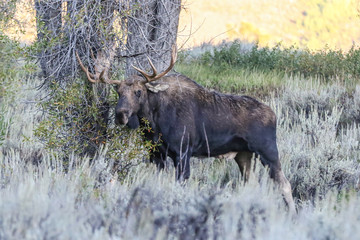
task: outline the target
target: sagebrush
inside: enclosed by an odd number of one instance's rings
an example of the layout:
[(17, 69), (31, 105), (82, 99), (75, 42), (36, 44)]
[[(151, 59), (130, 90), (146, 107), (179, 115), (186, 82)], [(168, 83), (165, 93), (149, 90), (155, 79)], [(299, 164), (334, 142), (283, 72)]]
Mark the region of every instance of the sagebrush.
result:
[[(263, 74), (268, 74), (281, 86), (276, 90), (260, 97), (273, 108), (278, 118), (278, 145), (283, 169), (292, 186), (299, 214), (293, 219), (289, 216), (281, 196), (272, 183), (266, 171), (257, 160), (254, 165), (255, 169), (247, 184), (243, 183), (235, 161), (211, 158), (191, 160), (193, 170), (189, 181), (182, 185), (175, 181), (173, 168), (170, 163), (163, 172), (158, 172), (155, 166), (146, 162), (146, 158), (127, 155), (129, 141), (132, 137), (123, 139), (125, 132), (111, 136), (114, 145), (105, 144), (92, 156), (82, 156), (71, 150), (64, 161), (62, 148), (50, 147), (50, 142), (40, 142), (33, 131), (42, 127), (44, 141), (54, 133), (54, 144), (60, 144), (62, 139), (56, 140), (57, 134), (65, 134), (63, 139), (72, 138), (70, 132), (41, 123), (45, 117), (39, 109), (39, 93), (36, 87), (40, 81), (27, 75), (6, 75), (2, 81), (11, 83), (1, 98), (2, 121), (9, 124), (0, 128), (6, 132), (0, 150), (0, 239), (214, 239), (353, 239), (360, 235), (360, 197), (359, 190), (360, 164), (360, 138), (359, 113), (360, 89), (358, 85), (348, 87), (342, 79), (327, 81), (311, 76), (282, 74), (257, 71), (257, 75), (266, 79)], [(113, 170), (114, 160), (137, 163), (120, 176)], [(77, 109), (71, 99), (75, 98), (77, 89), (62, 96), (68, 98), (57, 111), (66, 111), (67, 107), (74, 107), (73, 111), (88, 111), (84, 109)], [(111, 151), (118, 151), (115, 159), (110, 159)], [(239, 76), (239, 81), (246, 83), (247, 77)]]

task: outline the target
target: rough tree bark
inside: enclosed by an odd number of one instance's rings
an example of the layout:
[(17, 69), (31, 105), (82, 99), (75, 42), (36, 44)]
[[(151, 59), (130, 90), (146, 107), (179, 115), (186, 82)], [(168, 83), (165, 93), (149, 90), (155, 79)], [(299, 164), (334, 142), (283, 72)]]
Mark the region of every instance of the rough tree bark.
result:
[(132, 65), (138, 66), (142, 69), (149, 69), (149, 65), (146, 56), (150, 58), (159, 72), (160, 72), (167, 68), (171, 57), (171, 48), (173, 44), (176, 44), (176, 39), (178, 28), (180, 9), (181, 11), (181, 0), (146, 0), (142, 1), (136, 0), (132, 0), (130, 6), (131, 8), (135, 9), (132, 14), (128, 16), (128, 37), (126, 47), (129, 56), (137, 56), (132, 58), (128, 58), (126, 66), (125, 75), (128, 76), (138, 73), (132, 68)]
[(60, 72), (56, 73), (51, 70), (58, 64), (58, 58), (53, 56), (59, 56), (53, 53), (58, 52), (60, 47), (58, 43), (54, 43), (54, 47), (48, 44), (55, 41), (53, 41), (54, 36), (59, 36), (61, 29), (62, 24), (61, 13), (61, 1), (54, 2), (50, 5), (47, 0), (36, 0), (35, 4), (37, 23), (37, 35), (38, 41), (42, 42), (42, 44), (46, 45), (40, 53), (38, 57), (42, 71), (42, 76), (47, 78), (59, 76)]
[[(146, 56), (150, 57), (158, 71), (164, 70), (167, 66), (170, 59), (172, 46), (176, 41), (181, 5), (181, 0), (51, 0), (36, 0), (35, 5), (38, 22), (38, 41), (49, 44), (39, 56), (39, 59), (43, 74), (46, 80), (51, 77), (61, 83), (74, 80), (79, 68), (73, 51), (78, 50), (80, 55), (86, 59), (91, 72), (98, 73), (104, 69), (109, 70), (117, 53), (126, 52), (125, 56), (136, 56), (126, 58), (125, 76), (129, 76), (137, 72), (130, 66), (135, 65), (144, 69), (149, 69)], [(114, 24), (121, 28), (120, 32), (114, 32)], [(96, 60), (91, 59), (91, 50), (93, 51)]]
[[(54, 82), (58, 83), (61, 88), (65, 88), (70, 84), (77, 79), (78, 69), (79, 64), (76, 60), (75, 55), (76, 50), (93, 74), (99, 76), (101, 72), (105, 69), (105, 74), (107, 75), (114, 58), (115, 37), (113, 33), (113, 23), (117, 16), (114, 9), (115, 1), (111, 0), (51, 0), (36, 0), (35, 5), (38, 22), (37, 23), (38, 40), (43, 48), (38, 57), (44, 81), (44, 85), (46, 89), (50, 89)], [(109, 115), (110, 105), (108, 101), (108, 97), (110, 90), (110, 86), (103, 84), (85, 84), (85, 88), (92, 88), (94, 94), (85, 94), (81, 96), (84, 107), (96, 104), (99, 115), (95, 119), (93, 114), (88, 114), (81, 117), (82, 125), (89, 126), (86, 134), (79, 134), (79, 142), (87, 142), (89, 146), (84, 150), (83, 154), (93, 155), (99, 145), (103, 140), (107, 132), (107, 126), (109, 122)], [(68, 115), (67, 118), (68, 129), (74, 128), (77, 116)]]

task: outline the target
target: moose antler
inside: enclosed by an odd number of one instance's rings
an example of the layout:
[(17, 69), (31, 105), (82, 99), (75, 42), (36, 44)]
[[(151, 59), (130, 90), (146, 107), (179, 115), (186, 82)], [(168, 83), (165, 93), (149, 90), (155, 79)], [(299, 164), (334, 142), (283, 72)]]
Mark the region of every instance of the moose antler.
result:
[[(122, 82), (118, 80), (111, 80), (107, 78), (104, 74), (106, 69), (102, 70), (102, 72), (97, 76), (89, 72), (88, 68), (85, 67), (82, 62), (79, 56), (77, 51), (75, 51), (76, 57), (79, 63), (81, 68), (86, 74), (89, 81), (93, 83), (100, 83), (98, 82), (110, 84), (116, 84), (118, 85)], [(94, 58), (93, 54), (92, 52), (92, 57)]]
[(157, 71), (155, 67), (149, 57), (148, 58), (149, 63), (152, 69), (153, 73), (152, 75), (147, 74), (146, 72), (134, 66), (132, 66), (132, 67), (143, 75), (147, 81), (148, 82), (154, 81), (158, 79), (159, 79), (165, 75), (172, 69), (175, 64), (177, 55), (177, 51), (175, 43), (172, 48), (172, 52), (170, 64), (168, 68), (163, 72), (159, 74), (157, 74)]

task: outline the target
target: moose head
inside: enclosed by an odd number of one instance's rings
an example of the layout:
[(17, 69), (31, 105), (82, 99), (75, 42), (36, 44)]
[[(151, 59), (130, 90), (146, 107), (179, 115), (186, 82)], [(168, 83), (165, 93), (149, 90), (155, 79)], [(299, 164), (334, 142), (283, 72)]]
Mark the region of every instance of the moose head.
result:
[(76, 51), (76, 56), (82, 70), (85, 72), (88, 79), (91, 83), (102, 83), (111, 84), (116, 86), (116, 90), (119, 96), (117, 105), (115, 109), (116, 116), (115, 123), (119, 125), (126, 125), (133, 129), (140, 126), (139, 117), (145, 114), (143, 113), (148, 110), (147, 97), (148, 91), (155, 93), (166, 90), (170, 85), (154, 82), (161, 78), (171, 71), (176, 61), (177, 53), (175, 44), (172, 49), (171, 59), (169, 67), (165, 71), (158, 73), (152, 61), (148, 58), (149, 63), (152, 69), (152, 74), (149, 74), (144, 71), (134, 66), (132, 67), (144, 77), (136, 75), (131, 76), (123, 81), (108, 79), (105, 68), (100, 74), (92, 74), (83, 64), (77, 52)]

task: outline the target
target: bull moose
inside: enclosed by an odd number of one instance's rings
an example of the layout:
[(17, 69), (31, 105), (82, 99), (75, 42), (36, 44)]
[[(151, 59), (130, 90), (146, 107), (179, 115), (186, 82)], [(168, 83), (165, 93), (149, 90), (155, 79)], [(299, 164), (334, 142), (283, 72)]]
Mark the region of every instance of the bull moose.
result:
[(91, 73), (83, 64), (76, 51), (76, 56), (81, 67), (90, 82), (95, 83), (100, 82), (117, 85), (118, 101), (115, 111), (116, 116), (115, 123), (121, 125), (125, 125), (134, 130), (142, 124), (141, 118), (147, 119), (152, 131), (145, 133), (145, 137), (154, 141), (161, 139), (161, 145), (150, 155), (150, 161), (155, 162), (160, 169), (164, 168), (164, 161), (168, 155), (173, 160), (176, 171), (176, 179), (181, 180), (188, 179), (190, 175), (190, 156), (217, 156), (232, 152), (236, 152), (235, 160), (239, 167), (242, 174), (246, 180), (250, 172), (251, 161), (253, 153), (260, 156), (261, 163), (269, 168), (270, 176), (279, 187), (290, 212), (295, 212), (295, 206), (291, 191), (291, 185), (283, 173), (279, 159), (276, 138), (276, 116), (270, 107), (250, 97), (224, 94), (208, 90), (182, 74), (176, 73), (166, 75), (175, 65), (177, 50), (173, 47), (170, 65), (164, 72), (158, 74), (156, 69), (150, 59), (148, 59), (153, 72), (149, 74), (142, 70), (133, 66), (141, 75), (134, 75), (123, 81), (109, 79), (104, 75), (104, 71), (97, 75)]

